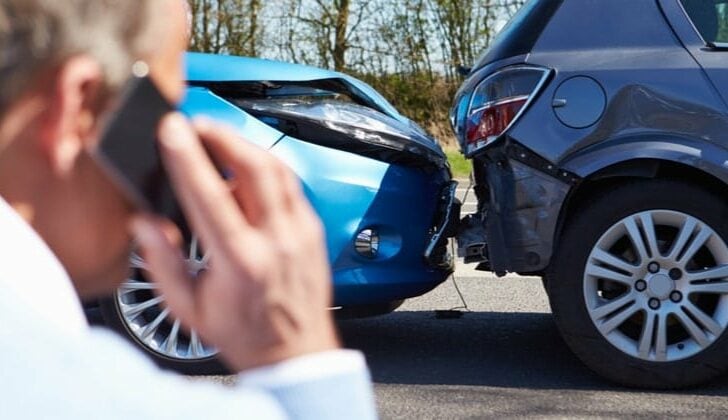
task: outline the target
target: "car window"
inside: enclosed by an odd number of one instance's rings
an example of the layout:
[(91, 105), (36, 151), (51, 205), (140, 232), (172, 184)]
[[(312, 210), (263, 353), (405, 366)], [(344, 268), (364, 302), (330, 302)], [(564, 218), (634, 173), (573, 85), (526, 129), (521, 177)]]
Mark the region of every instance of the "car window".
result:
[(692, 22), (703, 38), (708, 43), (719, 43), (723, 44), (728, 43), (728, 0), (680, 0), (684, 8)]

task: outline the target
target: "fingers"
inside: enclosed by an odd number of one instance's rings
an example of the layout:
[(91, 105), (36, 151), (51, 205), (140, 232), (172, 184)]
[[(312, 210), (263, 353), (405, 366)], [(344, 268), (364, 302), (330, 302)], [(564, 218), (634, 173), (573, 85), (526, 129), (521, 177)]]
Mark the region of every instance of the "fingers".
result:
[(302, 210), (306, 207), (310, 207), (307, 200), (304, 196), (300, 180), (293, 173), (289, 168), (281, 164), (279, 175), (282, 183), (282, 187), (284, 191), (282, 199), (282, 205), (292, 212), (297, 212)]
[(211, 251), (226, 249), (225, 242), (243, 236), (246, 226), (246, 221), (235, 200), (231, 195), (227, 185), (212, 163), (189, 123), (180, 114), (171, 114), (162, 121), (160, 128), (160, 146), (166, 168), (172, 180), (173, 186), (192, 228), (201, 238)]
[(232, 132), (204, 120), (196, 120), (194, 125), (206, 147), (215, 158), (234, 174), (234, 187), (233, 192), (249, 223), (254, 226), (261, 226), (274, 223), (284, 219), (280, 213), (286, 210), (291, 200), (290, 195), (286, 188), (287, 178), (292, 176), (289, 169), (267, 151), (242, 140)]
[[(304, 194), (300, 181), (293, 171), (267, 151), (241, 140), (237, 135), (206, 120), (195, 120), (194, 126), (204, 144), (216, 160), (234, 173), (234, 194), (252, 227), (264, 228), (268, 237), (275, 241), (276, 259), (279, 263), (279, 270), (288, 271), (291, 267), (306, 266), (308, 259), (313, 258), (324, 267), (328, 267), (328, 261), (326, 257), (322, 224)], [(284, 275), (284, 281), (291, 291), (314, 286), (302, 282), (294, 275)], [(327, 272), (318, 277), (329, 279)], [(329, 282), (324, 282), (323, 287), (330, 287)], [(298, 240), (292, 241), (291, 236), (296, 236)]]
[[(195, 329), (220, 350), (221, 354), (234, 368), (243, 369), (314, 352), (339, 347), (329, 313), (325, 309), (331, 298), (330, 268), (326, 256), (321, 223), (305, 198), (300, 182), (290, 169), (266, 151), (241, 140), (237, 135), (206, 122), (196, 123), (197, 133), (180, 115), (171, 115), (163, 121), (160, 132), (160, 147), (166, 167), (191, 227), (215, 259), (200, 282), (191, 280), (180, 251), (164, 233), (160, 222), (148, 219), (136, 219), (134, 226), (152, 277), (159, 285), (171, 309), (187, 326)], [(233, 175), (231, 182), (224, 180), (210, 157)]]
[[(152, 279), (159, 287), (173, 313), (184, 323), (189, 326), (194, 325), (196, 318), (196, 308), (194, 288), (186, 268), (185, 263), (176, 240), (170, 238), (170, 229), (159, 221), (155, 220), (148, 216), (140, 216), (133, 219), (131, 226), (132, 231), (136, 237), (142, 255), (145, 260)], [(175, 231), (174, 235), (179, 236), (179, 232)]]

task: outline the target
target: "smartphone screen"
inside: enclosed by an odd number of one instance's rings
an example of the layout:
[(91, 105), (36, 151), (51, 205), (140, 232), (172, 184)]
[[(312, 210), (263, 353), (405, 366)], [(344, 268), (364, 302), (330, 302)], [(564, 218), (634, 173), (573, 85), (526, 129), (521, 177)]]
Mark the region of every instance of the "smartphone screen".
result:
[(160, 120), (175, 109), (162, 95), (149, 77), (134, 77), (126, 83), (115, 108), (105, 126), (101, 139), (97, 157), (102, 167), (129, 200), (138, 207), (162, 216), (178, 218), (179, 210), (167, 174), (163, 166), (157, 143), (157, 133)]

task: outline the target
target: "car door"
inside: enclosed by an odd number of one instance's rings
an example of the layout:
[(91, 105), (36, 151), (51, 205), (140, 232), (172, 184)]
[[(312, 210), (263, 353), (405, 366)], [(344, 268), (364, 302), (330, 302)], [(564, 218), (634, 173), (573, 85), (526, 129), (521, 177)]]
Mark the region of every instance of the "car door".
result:
[(690, 53), (704, 70), (727, 105), (728, 105), (728, 0), (660, 0), (661, 7), (673, 29)]

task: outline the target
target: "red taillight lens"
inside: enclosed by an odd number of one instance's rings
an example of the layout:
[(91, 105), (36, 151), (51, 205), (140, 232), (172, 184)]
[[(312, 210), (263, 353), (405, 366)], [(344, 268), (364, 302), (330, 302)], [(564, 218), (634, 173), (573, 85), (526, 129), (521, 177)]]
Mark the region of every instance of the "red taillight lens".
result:
[(516, 117), (528, 101), (528, 95), (505, 99), (487, 106), (473, 113), (468, 119), (466, 137), (468, 149), (475, 150), (488, 144), (496, 139), (512, 124)]
[(550, 73), (548, 69), (524, 65), (505, 68), (491, 75), (481, 82), (473, 91), (465, 125), (464, 135), (461, 139), (466, 156), (470, 156), (477, 151), (491, 144), (500, 138), (516, 121), (544, 85)]

